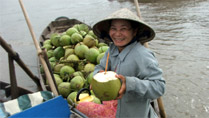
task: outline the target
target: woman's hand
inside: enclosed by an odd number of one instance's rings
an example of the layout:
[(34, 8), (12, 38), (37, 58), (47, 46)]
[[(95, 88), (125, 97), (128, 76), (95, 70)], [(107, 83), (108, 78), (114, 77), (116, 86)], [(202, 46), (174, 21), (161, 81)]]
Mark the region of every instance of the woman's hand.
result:
[(104, 70), (100, 70), (99, 73), (104, 72)]
[(126, 78), (122, 75), (116, 75), (116, 77), (120, 79), (122, 82), (122, 84), (118, 94), (119, 94), (117, 98), (115, 99), (121, 99), (126, 90)]

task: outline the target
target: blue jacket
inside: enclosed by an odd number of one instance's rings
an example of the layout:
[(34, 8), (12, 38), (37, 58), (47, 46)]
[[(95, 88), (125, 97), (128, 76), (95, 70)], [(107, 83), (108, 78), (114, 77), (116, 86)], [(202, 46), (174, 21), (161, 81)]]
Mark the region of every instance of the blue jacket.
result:
[(139, 43), (135, 41), (135, 42), (127, 46), (119, 53), (119, 52), (116, 46), (112, 43), (102, 59), (101, 58), (100, 64), (95, 67), (94, 75), (95, 74), (101, 70), (105, 70), (105, 69), (107, 54), (109, 51), (108, 71), (114, 71), (118, 74), (125, 76), (126, 80), (126, 91), (122, 98), (123, 99), (118, 100), (118, 103), (116, 117), (121, 117), (119, 118), (125, 117), (125, 118), (129, 117), (134, 118), (132, 117), (143, 118), (155, 118), (156, 115), (153, 109), (150, 104), (150, 102), (154, 99), (156, 99), (163, 95), (165, 91), (165, 81), (162, 76), (162, 71), (158, 66), (158, 62), (152, 52)]

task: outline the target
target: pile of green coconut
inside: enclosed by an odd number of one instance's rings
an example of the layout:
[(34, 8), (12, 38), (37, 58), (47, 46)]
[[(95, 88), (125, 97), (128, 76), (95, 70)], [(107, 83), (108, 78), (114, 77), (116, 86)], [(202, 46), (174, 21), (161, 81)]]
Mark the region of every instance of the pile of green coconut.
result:
[[(67, 99), (68, 103), (72, 105), (74, 103), (76, 103), (75, 98), (77, 94), (78, 91), (83, 88), (89, 88), (89, 86), (93, 77), (93, 73), (95, 66), (96, 65), (100, 63), (101, 58), (102, 58), (109, 47), (108, 44), (99, 41), (97, 37), (89, 27), (85, 24), (75, 24), (75, 25), (69, 28), (64, 32), (60, 33), (56, 33), (50, 34), (50, 39), (44, 41), (42, 47), (46, 49), (48, 58), (51, 66), (58, 90), (60, 95)], [(91, 90), (91, 94), (94, 96), (94, 100), (91, 102), (100, 103), (102, 102), (96, 97), (95, 97), (93, 92)], [(44, 74), (43, 68), (41, 65), (40, 69), (42, 74)], [(48, 84), (47, 79), (44, 80), (46, 80), (46, 84)]]

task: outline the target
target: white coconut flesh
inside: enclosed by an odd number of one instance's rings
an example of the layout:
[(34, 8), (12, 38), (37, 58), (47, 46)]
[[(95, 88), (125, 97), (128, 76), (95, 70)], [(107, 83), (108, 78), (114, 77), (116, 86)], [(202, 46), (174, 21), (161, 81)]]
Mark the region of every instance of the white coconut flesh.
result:
[(105, 101), (116, 99), (116, 98), (118, 95), (118, 91), (120, 90), (121, 84), (120, 80), (119, 79), (115, 77), (116, 73), (112, 71), (108, 71), (105, 73), (106, 72), (98, 73), (93, 77), (91, 84), (92, 84), (92, 89), (94, 93), (100, 100)]
[(115, 77), (116, 73), (111, 71), (107, 71), (109, 72), (105, 72), (97, 73), (94, 77), (94, 79), (98, 81), (99, 82), (107, 82), (111, 80), (115, 80), (119, 79)]

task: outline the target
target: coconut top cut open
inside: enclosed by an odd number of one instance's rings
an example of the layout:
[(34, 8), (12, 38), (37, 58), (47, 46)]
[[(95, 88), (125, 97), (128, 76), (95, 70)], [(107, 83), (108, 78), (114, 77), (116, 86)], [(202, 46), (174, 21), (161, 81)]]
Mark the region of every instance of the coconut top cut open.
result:
[(112, 71), (106, 71), (108, 72), (103, 72), (97, 73), (94, 77), (94, 79), (98, 81), (99, 82), (107, 82), (111, 80), (115, 80), (119, 79), (115, 77), (116, 73)]

